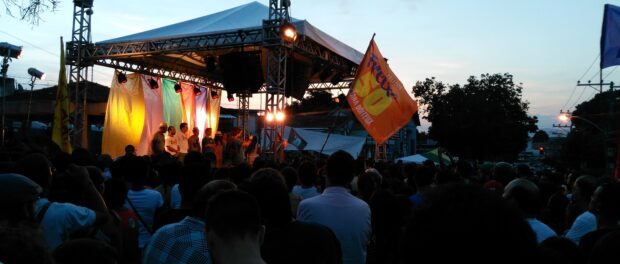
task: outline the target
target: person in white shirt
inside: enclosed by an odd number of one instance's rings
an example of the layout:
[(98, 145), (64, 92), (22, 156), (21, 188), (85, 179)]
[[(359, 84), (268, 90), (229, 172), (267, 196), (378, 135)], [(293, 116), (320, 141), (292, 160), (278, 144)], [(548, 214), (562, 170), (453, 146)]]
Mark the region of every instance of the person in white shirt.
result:
[(167, 132), (168, 130), (168, 135), (166, 136), (165, 143), (165, 150), (173, 156), (178, 157), (180, 153), (180, 147), (178, 143), (178, 139), (176, 136), (176, 131), (175, 127), (171, 126), (169, 126)]
[(514, 202), (519, 209), (534, 232), (536, 236), (537, 241), (539, 244), (549, 238), (558, 235), (551, 228), (536, 218), (537, 215), (540, 209), (540, 192), (536, 184), (526, 179), (520, 178), (510, 181), (506, 187), (505, 186), (503, 197), (509, 201)]
[(371, 212), (368, 204), (362, 200), (352, 195), (347, 187), (353, 178), (354, 164), (354, 160), (352, 156), (346, 152), (339, 150), (331, 155), (328, 159), (327, 164), (327, 187), (322, 194), (314, 197), (302, 200), (298, 207), (297, 220), (318, 223), (326, 226), (332, 230), (340, 242), (344, 264), (352, 264), (365, 263), (366, 259), (366, 250), (370, 236), (371, 230)]
[(181, 123), (180, 126), (180, 132), (176, 134), (177, 140), (177, 144), (178, 144), (181, 155), (187, 154), (189, 148), (187, 132), (188, 132), (188, 127), (187, 123)]

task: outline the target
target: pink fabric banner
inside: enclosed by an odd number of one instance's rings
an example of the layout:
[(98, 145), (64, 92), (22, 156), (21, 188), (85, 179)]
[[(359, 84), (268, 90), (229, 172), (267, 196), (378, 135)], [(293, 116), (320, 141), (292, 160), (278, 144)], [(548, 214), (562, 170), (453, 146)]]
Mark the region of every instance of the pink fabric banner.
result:
[[(141, 76), (142, 87), (146, 87), (143, 90), (145, 109), (144, 125), (141, 136), (140, 143), (136, 148), (136, 155), (147, 155), (151, 154), (150, 144), (153, 136), (159, 128), (159, 124), (163, 121), (163, 110), (162, 85), (161, 80), (162, 79), (145, 75)], [(150, 89), (149, 82), (152, 79), (157, 80), (159, 89)]]
[[(189, 83), (179, 82), (182, 89), (181, 94), (181, 100), (183, 108), (183, 122), (188, 123), (188, 134), (185, 136), (191, 136), (191, 130), (195, 125), (196, 115), (196, 111), (195, 98), (196, 96), (194, 92), (194, 85)], [(180, 132), (180, 130), (176, 129)]]
[(198, 86), (201, 92), (200, 95), (196, 96), (195, 101), (195, 105), (196, 113), (195, 111), (196, 119), (196, 126), (200, 130), (199, 137), (201, 141), (204, 136), (205, 130), (207, 127), (207, 123), (208, 111), (207, 109), (208, 97), (210, 97), (209, 89), (205, 87)]

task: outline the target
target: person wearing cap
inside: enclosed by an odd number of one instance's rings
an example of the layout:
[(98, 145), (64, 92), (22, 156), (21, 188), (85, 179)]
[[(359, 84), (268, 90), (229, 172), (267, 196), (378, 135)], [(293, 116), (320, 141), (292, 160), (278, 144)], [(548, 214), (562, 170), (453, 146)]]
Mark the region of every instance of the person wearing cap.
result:
[(166, 122), (161, 122), (163, 123), (160, 123), (158, 131), (155, 133), (151, 142), (151, 149), (152, 155), (156, 156), (164, 153), (165, 151), (165, 138), (164, 134), (165, 134), (168, 128), (168, 126)]
[(7, 222), (10, 226), (15, 226), (25, 221), (35, 222), (34, 205), (42, 191), (42, 188), (37, 183), (22, 175), (10, 173), (11, 174), (0, 174), (0, 222)]

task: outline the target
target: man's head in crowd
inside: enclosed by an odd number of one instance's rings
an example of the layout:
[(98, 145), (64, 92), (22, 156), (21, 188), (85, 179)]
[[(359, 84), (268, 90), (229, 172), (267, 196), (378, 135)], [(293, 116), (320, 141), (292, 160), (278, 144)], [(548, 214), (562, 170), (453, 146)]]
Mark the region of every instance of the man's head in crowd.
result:
[(179, 127), (180, 128), (180, 132), (184, 134), (188, 131), (188, 124), (186, 123), (181, 123)]
[(535, 217), (539, 213), (541, 205), (540, 198), (540, 192), (536, 184), (535, 184), (529, 180), (522, 178), (517, 179), (513, 180), (505, 187), (503, 197), (509, 201), (514, 202), (518, 207), (524, 215), (526, 217)]
[(328, 159), (326, 167), (327, 172), (328, 186), (335, 186), (348, 187), (354, 177), (353, 170), (355, 162), (352, 156), (348, 153), (344, 151), (340, 150), (332, 154)]
[(169, 126), (167, 130), (168, 132), (168, 136), (174, 136), (176, 134), (176, 130), (174, 126)]
[[(261, 225), (261, 218), (257, 201), (251, 195), (241, 191), (232, 190), (220, 192), (210, 199), (207, 205), (205, 218), (206, 232), (206, 238), (214, 260), (218, 263), (235, 263), (234, 259), (241, 258), (253, 258), (258, 264), (260, 259), (260, 248), (265, 232), (265, 227)], [(236, 254), (239, 250), (245, 252), (242, 255)]]

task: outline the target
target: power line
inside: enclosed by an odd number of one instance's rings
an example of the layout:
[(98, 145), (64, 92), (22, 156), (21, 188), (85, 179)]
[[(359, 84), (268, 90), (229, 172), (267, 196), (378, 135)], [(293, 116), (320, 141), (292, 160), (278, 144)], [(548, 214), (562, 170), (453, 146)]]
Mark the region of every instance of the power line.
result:
[[(594, 59), (590, 65), (587, 69), (581, 76), (578, 80), (579, 81), (581, 81), (585, 76), (592, 68), (601, 55), (599, 53)], [(562, 109), (565, 109), (567, 104), (571, 101), (575, 92), (578, 87), (578, 85), (575, 85), (569, 97), (563, 106)]]
[(583, 95), (586, 89), (582, 89), (581, 93), (580, 94), (573, 104), (568, 108), (571, 109), (576, 106), (579, 101)]
[[(32, 43), (22, 39), (5, 31), (1, 30), (0, 29), (0, 33), (2, 33), (14, 38), (29, 45), (46, 53), (50, 55), (56, 57), (54, 58), (59, 58), (60, 56), (59, 54), (52, 52), (36, 45)], [(100, 72), (95, 70), (93, 66), (93, 71), (99, 73), (97, 74), (107, 75), (106, 73)]]
[(605, 79), (615, 71), (618, 67), (615, 67), (602, 78)]

